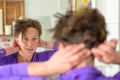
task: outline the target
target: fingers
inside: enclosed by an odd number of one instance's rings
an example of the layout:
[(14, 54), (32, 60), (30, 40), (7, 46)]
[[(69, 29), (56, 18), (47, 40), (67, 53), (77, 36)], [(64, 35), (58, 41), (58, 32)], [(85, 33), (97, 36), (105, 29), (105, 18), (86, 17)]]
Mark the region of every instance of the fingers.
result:
[(83, 49), (79, 54), (79, 56), (77, 56), (81, 59), (79, 60), (82, 60), (86, 58), (91, 55), (91, 51), (87, 49)]
[[(70, 57), (75, 54), (79, 54), (77, 53), (79, 52), (86, 47), (85, 46), (84, 44), (78, 44), (80, 45), (75, 45), (64, 47), (67, 49), (64, 49), (62, 53), (63, 53), (64, 56), (65, 54), (69, 57)], [(65, 53), (66, 52), (68, 53)]]
[(20, 48), (18, 44), (17, 45), (17, 40), (16, 37), (10, 45), (11, 48), (13, 52), (18, 52), (16, 51), (20, 50)]
[(109, 62), (107, 61), (103, 61), (105, 60), (104, 57), (107, 58), (108, 56), (108, 54), (102, 50), (100, 50), (96, 48), (94, 48), (93, 50), (92, 48), (92, 53), (99, 61), (104, 62)]
[(96, 54), (103, 55), (103, 56), (107, 54), (105, 53), (110, 53), (111, 49), (112, 48), (107, 45), (103, 44), (97, 47), (98, 48), (93, 48), (92, 50), (93, 54)]
[(11, 45), (15, 46), (17, 44), (17, 40), (15, 39), (14, 39)]
[(108, 42), (106, 40), (105, 44), (109, 46), (110, 48), (115, 49), (116, 49), (117, 41), (116, 39), (113, 39)]
[(113, 39), (110, 41), (106, 41), (98, 46), (99, 47), (94, 48), (91, 50), (95, 57), (100, 61), (107, 63), (111, 63), (114, 59), (115, 53), (114, 55), (117, 43), (117, 40)]
[(117, 44), (118, 40), (117, 42), (117, 39), (111, 39), (110, 42), (112, 42), (116, 44)]
[(107, 41), (101, 44), (97, 47), (92, 49), (93, 54), (106, 55), (106, 53), (109, 57), (110, 56), (112, 55), (110, 53), (114, 51), (116, 48), (117, 43), (116, 40), (112, 40), (108, 42)]
[(77, 52), (77, 54), (72, 56), (72, 57), (69, 58), (70, 61), (72, 65), (76, 66), (78, 64), (84, 60), (89, 56), (90, 56), (91, 52), (87, 49), (82, 49), (81, 51)]
[[(49, 59), (49, 63), (55, 63), (50, 66), (54, 67), (54, 70), (56, 68), (56, 70), (59, 70), (56, 72), (63, 73), (73, 68), (74, 67), (75, 67), (81, 62), (89, 56), (91, 52), (87, 49), (86, 49), (84, 44), (81, 44), (77, 45), (73, 45), (69, 46), (71, 45), (64, 47), (66, 48), (62, 48), (62, 50), (60, 49)], [(57, 68), (55, 66), (59, 66)]]
[(85, 59), (87, 59), (85, 58), (89, 56), (91, 52), (87, 49), (86, 49), (84, 44), (80, 44), (78, 45), (74, 45), (65, 47), (65, 48), (60, 51), (59, 52), (59, 56), (62, 56), (62, 59), (66, 61), (63, 61), (64, 63), (70, 65), (71, 68), (75, 66), (81, 62)]
[(111, 42), (111, 47), (112, 45), (113, 49), (116, 49), (116, 46), (118, 41), (115, 39), (113, 39), (109, 42)]

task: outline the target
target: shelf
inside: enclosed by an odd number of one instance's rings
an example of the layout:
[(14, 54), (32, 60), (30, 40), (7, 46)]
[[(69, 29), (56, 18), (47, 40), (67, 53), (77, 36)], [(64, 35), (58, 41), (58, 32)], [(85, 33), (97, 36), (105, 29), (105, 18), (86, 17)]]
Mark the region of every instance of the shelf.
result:
[(19, 17), (24, 16), (24, 0), (0, 0), (0, 9), (2, 9), (3, 13), (3, 35), (5, 35), (5, 25), (11, 25), (11, 34), (9, 35), (13, 35), (12, 32), (13, 27), (12, 26), (12, 22), (17, 19), (19, 19)]

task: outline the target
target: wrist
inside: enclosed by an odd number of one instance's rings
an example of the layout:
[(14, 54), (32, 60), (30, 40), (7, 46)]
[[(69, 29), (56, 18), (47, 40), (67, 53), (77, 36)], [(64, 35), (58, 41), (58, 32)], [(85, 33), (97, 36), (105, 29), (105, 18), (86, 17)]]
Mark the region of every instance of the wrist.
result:
[(56, 67), (51, 65), (55, 63), (51, 63), (49, 60), (45, 62), (45, 65), (48, 76), (57, 74), (58, 73), (56, 69), (54, 68)]
[(9, 46), (5, 48), (6, 54), (7, 55), (8, 55), (13, 52), (10, 51), (15, 49), (13, 49)]
[(31, 76), (46, 76), (44, 77), (49, 76), (54, 74), (53, 70), (54, 72), (53, 67), (51, 69), (51, 66), (50, 66), (48, 61), (44, 61), (46, 62), (42, 62), (30, 63), (28, 67), (28, 74)]

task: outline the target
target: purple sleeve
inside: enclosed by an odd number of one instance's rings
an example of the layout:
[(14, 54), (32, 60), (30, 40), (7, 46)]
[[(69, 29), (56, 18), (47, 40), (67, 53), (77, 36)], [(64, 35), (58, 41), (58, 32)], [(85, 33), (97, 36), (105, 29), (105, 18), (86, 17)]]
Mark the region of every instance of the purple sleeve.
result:
[(5, 75), (5, 77), (16, 76), (28, 76), (28, 63), (18, 63), (20, 64), (16, 64), (10, 65), (0, 66), (0, 77), (4, 77)]
[(21, 63), (17, 64), (3, 66), (0, 66), (0, 80), (50, 80), (50, 79), (42, 77), (33, 76), (29, 76), (28, 73), (28, 63)]
[(53, 47), (53, 49), (57, 50), (58, 48), (58, 46), (56, 42), (54, 42)]
[(43, 62), (41, 61), (46, 61), (56, 52), (55, 48), (54, 50), (47, 50), (42, 52), (38, 52), (34, 54), (33, 60), (34, 62), (39, 61)]
[(107, 77), (103, 75), (100, 71), (95, 68), (91, 66), (86, 66), (88, 67), (77, 68), (70, 71), (65, 74), (64, 74), (58, 78), (60, 79), (58, 80), (120, 80), (120, 72), (116, 74), (116, 75), (112, 77), (108, 76)]
[(0, 48), (0, 59), (2, 59), (6, 54), (6, 52), (4, 48)]
[(12, 76), (8, 77), (0, 77), (0, 80), (50, 80), (50, 79), (39, 77), (31, 77), (19, 76)]

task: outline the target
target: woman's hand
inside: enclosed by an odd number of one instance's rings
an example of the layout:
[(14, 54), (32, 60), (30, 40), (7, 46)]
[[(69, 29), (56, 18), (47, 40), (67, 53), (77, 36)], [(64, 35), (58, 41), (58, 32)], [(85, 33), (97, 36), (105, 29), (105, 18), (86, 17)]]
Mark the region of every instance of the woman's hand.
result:
[(87, 57), (90, 55), (90, 50), (89, 52), (86, 48), (85, 50), (85, 45), (83, 44), (79, 44), (81, 45), (76, 45), (68, 46), (63, 49), (59, 50), (52, 56), (48, 62), (48, 64), (50, 72), (52, 72), (54, 74), (60, 73), (64, 73), (70, 70), (75, 67)]
[(120, 53), (119, 55), (120, 52), (117, 52), (116, 50), (117, 40), (115, 39), (110, 40), (112, 41), (107, 41), (101, 44), (97, 47), (92, 49), (92, 52), (97, 59), (102, 62), (107, 63), (120, 63)]
[(58, 74), (67, 72), (68, 71), (75, 67), (87, 57), (91, 54), (90, 53), (89, 51), (85, 49), (85, 45), (83, 44), (79, 44), (81, 45), (73, 45), (65, 47), (62, 49), (60, 49), (55, 53), (54, 54), (48, 61), (42, 62), (30, 63), (28, 67), (28, 74), (31, 76), (46, 76)]
[(41, 47), (49, 49), (53, 49), (54, 41), (46, 41), (41, 39), (39, 42), (38, 47)]
[(20, 49), (19, 45), (17, 43), (15, 38), (12, 43), (8, 46), (5, 48), (6, 52), (6, 55), (10, 55), (11, 54), (19, 51)]

